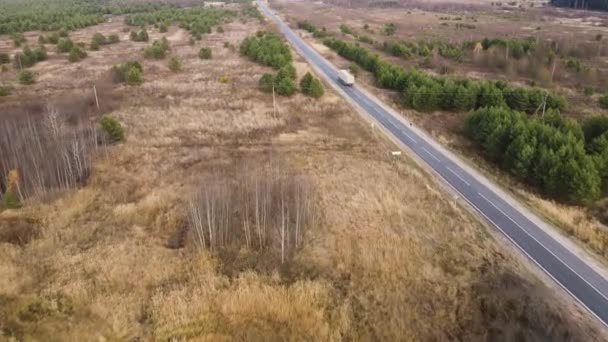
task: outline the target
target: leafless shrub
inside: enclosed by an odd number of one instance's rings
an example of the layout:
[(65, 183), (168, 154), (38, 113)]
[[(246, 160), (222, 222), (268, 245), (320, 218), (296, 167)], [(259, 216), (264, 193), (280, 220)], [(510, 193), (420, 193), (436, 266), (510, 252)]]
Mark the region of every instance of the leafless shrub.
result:
[(224, 175), (217, 174), (207, 179), (197, 196), (189, 202), (189, 220), (193, 239), (198, 247), (208, 249), (214, 253), (227, 248), (239, 249), (244, 247), (248, 250), (270, 252), (280, 256), (281, 264), (291, 258), (296, 250), (302, 246), (304, 234), (308, 227), (315, 224), (318, 212), (314, 202), (313, 187), (306, 177), (288, 171), (274, 163), (266, 168), (242, 168), (235, 181), (231, 181)]
[(51, 106), (47, 106), (42, 117), (34, 117), (30, 115), (0, 122), (0, 190), (5, 190), (8, 172), (16, 169), (19, 179), (17, 185), (16, 194), (21, 202), (32, 195), (41, 194), (53, 189), (62, 190), (71, 188), (86, 180), (89, 175), (92, 165), (92, 157), (97, 150), (106, 145), (107, 138), (103, 133), (99, 132), (96, 125), (88, 120), (84, 120), (73, 125), (67, 122), (67, 118)]
[(36, 238), (40, 235), (40, 227), (38, 222), (29, 218), (22, 218), (14, 217), (12, 218), (4, 218), (0, 220), (0, 242), (8, 243), (20, 246), (23, 246), (27, 244), (32, 240)]

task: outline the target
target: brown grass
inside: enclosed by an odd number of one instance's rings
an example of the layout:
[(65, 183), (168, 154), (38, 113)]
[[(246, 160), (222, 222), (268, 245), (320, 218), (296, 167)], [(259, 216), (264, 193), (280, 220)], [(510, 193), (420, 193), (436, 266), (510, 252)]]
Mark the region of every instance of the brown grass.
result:
[[(91, 340), (316, 340), (522, 340), (526, 339), (567, 340), (600, 340), (604, 337), (593, 321), (560, 292), (548, 287), (481, 224), (441, 189), (431, 177), (406, 156), (396, 160), (388, 158), (388, 151), (395, 148), (361, 121), (343, 101), (330, 91), (319, 101), (297, 95), (291, 98), (278, 98), (279, 115), (272, 113), (272, 97), (255, 89), (258, 77), (267, 70), (222, 47), (224, 39), (236, 42), (260, 27), (256, 23), (224, 25), (225, 35), (211, 34), (202, 42), (213, 49), (214, 59), (205, 62), (196, 58), (197, 47), (187, 46), (187, 35), (172, 41), (172, 52), (183, 59), (183, 73), (172, 74), (163, 62), (144, 61), (145, 84), (137, 88), (119, 87), (125, 99), (112, 113), (126, 125), (127, 141), (112, 148), (105, 159), (98, 161), (87, 185), (52, 199), (32, 199), (23, 209), (0, 212), (0, 222), (33, 225), (37, 234), (21, 244), (0, 241), (0, 339), (12, 335), (21, 339), (74, 341)], [(176, 232), (183, 228), (187, 204), (205, 177), (221, 171), (229, 179), (243, 162), (265, 160), (274, 156), (282, 158), (289, 167), (310, 178), (317, 190), (323, 219), (308, 231), (303, 249), (297, 253), (291, 266), (261, 273), (251, 269), (224, 271), (221, 258), (188, 244), (166, 247)], [(116, 60), (133, 59), (131, 43), (124, 43), (123, 49), (102, 49), (93, 70), (106, 71)], [(76, 87), (82, 81), (48, 78), (58, 88)], [(69, 73), (73, 66), (58, 67), (51, 61), (45, 68)], [(297, 59), (299, 75), (309, 68)], [(223, 75), (231, 82), (219, 82)], [(87, 71), (80, 79), (92, 77)]]

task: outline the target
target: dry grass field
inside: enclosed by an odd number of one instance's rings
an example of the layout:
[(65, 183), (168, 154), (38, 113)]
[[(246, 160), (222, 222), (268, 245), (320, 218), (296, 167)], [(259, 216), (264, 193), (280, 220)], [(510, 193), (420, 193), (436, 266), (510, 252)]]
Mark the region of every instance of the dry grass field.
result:
[[(270, 69), (248, 61), (223, 43), (238, 47), (239, 41), (263, 27), (258, 22), (237, 20), (223, 26), (225, 32), (206, 35), (194, 46), (188, 45), (189, 33), (172, 26), (167, 34), (172, 54), (182, 58), (183, 72), (170, 72), (165, 61), (143, 60), (144, 83), (137, 87), (115, 85), (105, 79), (112, 65), (141, 57), (141, 48), (148, 44), (126, 41), (102, 48), (75, 65), (56, 55), (32, 68), (39, 80), (32, 86), (15, 85), (15, 93), (0, 100), (4, 120), (13, 111), (40, 111), (49, 102), (64, 112), (78, 108), (78, 114), (98, 115), (90, 89), (99, 86), (102, 111), (118, 118), (125, 125), (126, 141), (111, 147), (97, 158), (92, 175), (81, 188), (29, 199), (21, 209), (0, 211), (0, 341), (81, 341), (190, 340), (213, 341), (327, 341), (350, 340), (495, 341), (500, 340), (601, 341), (608, 337), (573, 301), (535, 272), (499, 237), (460, 206), (436, 181), (408, 157), (388, 158), (392, 145), (363, 122), (338, 96), (328, 90), (320, 101), (299, 95), (277, 98), (277, 113), (273, 112), (272, 97), (257, 90), (257, 79)], [(249, 260), (242, 264), (196, 247), (187, 219), (187, 204), (209, 177), (216, 174), (239, 182), (244, 165), (263, 164), (280, 159), (286, 167), (308, 177), (315, 186), (320, 220), (306, 232), (302, 246), (286, 264), (243, 248), (236, 259)], [(122, 20), (74, 32), (72, 38), (88, 42), (94, 32), (122, 33)], [(213, 60), (199, 60), (196, 53), (202, 45), (213, 49)], [(309, 66), (296, 58), (297, 73), (302, 76)], [(152, 39), (163, 36), (156, 30), (149, 29)], [(0, 51), (8, 46), (6, 37), (1, 37)], [(2, 76), (14, 80), (13, 70)]]

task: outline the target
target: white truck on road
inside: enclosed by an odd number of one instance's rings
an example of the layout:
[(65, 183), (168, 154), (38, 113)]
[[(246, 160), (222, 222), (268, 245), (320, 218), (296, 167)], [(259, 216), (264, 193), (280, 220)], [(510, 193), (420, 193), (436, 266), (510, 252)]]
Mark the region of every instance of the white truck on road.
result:
[(343, 69), (338, 71), (338, 80), (343, 84), (347, 86), (353, 86), (355, 82), (355, 78), (354, 77), (348, 70)]

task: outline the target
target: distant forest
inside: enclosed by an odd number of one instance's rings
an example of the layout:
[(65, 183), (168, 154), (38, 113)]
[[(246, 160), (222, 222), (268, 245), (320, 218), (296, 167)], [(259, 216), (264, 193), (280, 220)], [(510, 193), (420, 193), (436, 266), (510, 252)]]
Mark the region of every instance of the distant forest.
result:
[(608, 11), (608, 0), (551, 0), (551, 4), (555, 6), (566, 7), (577, 9), (584, 9), (595, 10)]

